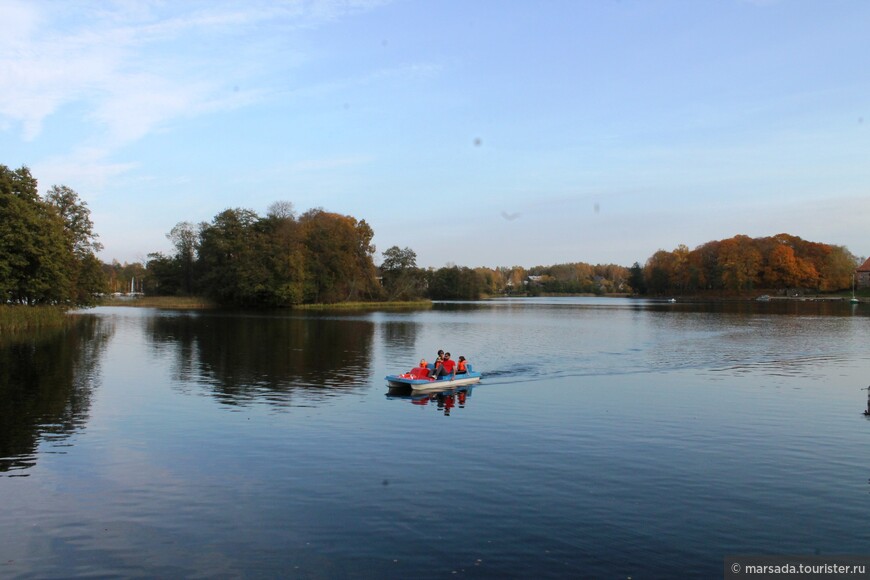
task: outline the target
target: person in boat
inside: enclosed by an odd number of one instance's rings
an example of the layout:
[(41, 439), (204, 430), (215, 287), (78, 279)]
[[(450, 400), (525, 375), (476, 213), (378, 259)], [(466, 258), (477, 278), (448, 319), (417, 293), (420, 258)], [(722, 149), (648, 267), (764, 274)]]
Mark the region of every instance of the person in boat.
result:
[(435, 372), (436, 372), (443, 362), (444, 352), (443, 350), (439, 350), (436, 358), (433, 365), (433, 376)]
[(460, 355), (458, 359), (456, 370), (457, 375), (461, 374), (465, 374), (468, 372), (466, 359), (464, 356)]
[(456, 366), (455, 361), (452, 360), (449, 352), (443, 354), (443, 359), (440, 365), (437, 366), (432, 376), (437, 380), (444, 376), (450, 376), (451, 380), (455, 377)]
[(414, 378), (427, 378), (429, 375), (428, 363), (427, 363), (426, 359), (421, 359), (421, 360), (418, 366), (411, 370), (409, 374)]

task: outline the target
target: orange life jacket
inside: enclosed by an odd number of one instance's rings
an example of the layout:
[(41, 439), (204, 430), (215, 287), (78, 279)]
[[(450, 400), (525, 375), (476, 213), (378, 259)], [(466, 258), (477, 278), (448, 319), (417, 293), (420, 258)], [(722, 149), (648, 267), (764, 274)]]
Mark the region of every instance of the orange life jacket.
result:
[(463, 360), (464, 361), (459, 361), (457, 371), (457, 373), (463, 373), (467, 372), (466, 363), (468, 362)]

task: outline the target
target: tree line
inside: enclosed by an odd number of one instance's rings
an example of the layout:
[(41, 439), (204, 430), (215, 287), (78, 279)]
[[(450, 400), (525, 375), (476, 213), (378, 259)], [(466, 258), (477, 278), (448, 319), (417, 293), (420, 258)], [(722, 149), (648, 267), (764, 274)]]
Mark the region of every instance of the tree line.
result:
[(174, 247), (172, 254), (150, 253), (144, 279), (144, 291), (150, 294), (204, 296), (224, 305), (279, 307), (310, 303), (334, 303), (348, 301), (409, 301), (421, 299), (452, 300), (475, 300), (487, 295), (523, 295), (556, 292), (566, 293), (627, 291), (628, 268), (613, 265), (601, 266), (574, 264), (530, 268), (473, 268), (450, 265), (435, 270), (417, 267), (415, 252), (411, 248), (392, 246), (383, 252), (380, 266), (375, 265), (375, 248), (371, 243), (374, 232), (365, 221), (315, 208), (297, 216), (290, 202), (276, 202), (264, 217), (249, 209), (229, 209), (220, 213), (209, 223), (179, 222), (167, 235)]
[[(409, 248), (392, 247), (384, 252), (381, 267), (375, 265), (375, 247), (371, 242), (375, 232), (364, 220), (315, 208), (298, 215), (290, 202), (275, 202), (262, 217), (252, 210), (239, 208), (225, 210), (206, 223), (179, 222), (167, 235), (175, 249), (171, 254), (150, 253), (142, 279), (145, 293), (159, 295), (201, 295), (224, 305), (251, 307), (280, 307), (316, 303), (326, 304), (353, 301), (405, 301), (421, 299), (477, 299), (490, 291), (481, 272), (465, 267), (451, 266), (435, 270), (425, 270), (417, 266), (415, 252)], [(115, 269), (120, 273), (131, 268), (126, 265)]]
[(479, 268), (451, 265), (436, 269), (418, 267), (414, 250), (392, 246), (383, 252), (380, 267), (375, 264), (374, 232), (366, 221), (316, 208), (297, 215), (290, 201), (271, 205), (264, 217), (247, 208), (228, 208), (204, 223), (179, 222), (166, 236), (172, 241), (172, 253), (150, 253), (145, 264), (103, 264), (95, 257), (100, 248), (87, 204), (70, 187), (54, 185), (40, 198), (37, 183), (27, 167), (12, 170), (0, 164), (0, 294), (3, 304), (93, 305), (102, 293), (134, 290), (153, 295), (205, 296), (220, 304), (247, 307), (283, 307), (309, 303), (335, 303), (349, 301), (401, 301), (422, 299), (473, 300), (487, 295), (691, 293), (713, 291), (740, 293), (760, 289), (785, 291), (796, 288), (826, 292), (848, 289), (859, 260), (844, 247), (808, 241), (788, 234), (757, 238), (742, 235), (706, 243), (692, 250), (683, 244), (672, 251), (658, 250), (642, 266), (637, 262), (630, 268), (612, 264), (594, 265), (579, 262), (546, 266)]
[(183, 221), (169, 233), (177, 251), (173, 255), (151, 254), (147, 269), (152, 278), (151, 291), (172, 294), (198, 293), (227, 304), (279, 306), (316, 302), (327, 303), (354, 300), (474, 300), (487, 295), (590, 294), (637, 294), (692, 293), (714, 291), (738, 293), (762, 289), (785, 292), (794, 289), (828, 292), (848, 289), (859, 260), (844, 247), (808, 241), (787, 234), (758, 238), (738, 235), (728, 239), (708, 242), (691, 251), (683, 244), (671, 252), (659, 250), (641, 267), (637, 262), (630, 268), (613, 264), (593, 265), (581, 262), (531, 267), (473, 268), (451, 265), (436, 269), (423, 269), (416, 265), (416, 253), (410, 248), (391, 247), (384, 251), (381, 266), (374, 265), (373, 231), (365, 222), (315, 208), (297, 218), (286, 201), (277, 212), (273, 209), (262, 219), (250, 210), (225, 210), (211, 223), (195, 227)]
[(692, 250), (682, 244), (672, 251), (659, 250), (649, 258), (642, 268), (637, 262), (631, 267), (629, 283), (639, 293), (690, 293), (702, 291), (715, 291), (737, 293), (761, 289), (785, 292), (792, 289), (832, 292), (847, 289), (851, 286), (859, 259), (842, 246), (807, 241), (795, 236), (783, 233), (774, 236), (753, 238), (743, 235), (717, 241), (710, 241)]

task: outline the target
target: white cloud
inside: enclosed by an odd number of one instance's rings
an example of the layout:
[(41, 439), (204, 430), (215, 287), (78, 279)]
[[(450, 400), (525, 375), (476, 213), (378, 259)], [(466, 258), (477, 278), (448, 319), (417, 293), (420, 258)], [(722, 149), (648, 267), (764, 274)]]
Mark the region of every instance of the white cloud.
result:
[[(377, 6), (382, 2), (326, 1), (281, 1), (169, 3), (158, 1), (57, 2), (0, 0), (0, 18), (4, 22), (0, 42), (0, 137), (9, 144), (17, 137), (28, 149), (46, 152), (27, 161), (44, 191), (54, 184), (67, 184), (88, 200), (105, 242), (113, 253), (130, 254), (130, 247), (151, 247), (141, 239), (135, 239), (129, 224), (119, 217), (118, 195), (126, 185), (135, 190), (143, 175), (131, 180), (124, 175), (140, 166), (121, 157), (123, 149), (157, 132), (170, 131), (186, 119), (247, 107), (266, 100), (286, 98), (286, 93), (276, 91), (271, 80), (285, 71), (304, 65), (308, 59), (293, 47), (293, 31)], [(298, 161), (281, 170), (305, 174), (367, 163), (368, 157), (349, 156)], [(352, 82), (368, 82), (366, 75)]]
[(40, 191), (44, 193), (52, 185), (66, 184), (92, 200), (94, 192), (100, 192), (110, 180), (134, 168), (137, 164), (129, 163), (113, 163), (108, 161), (108, 151), (102, 149), (83, 147), (75, 150), (69, 154), (62, 157), (52, 158), (38, 162), (33, 168), (33, 172), (39, 179)]
[[(19, 132), (24, 141), (36, 140), (42, 133), (45, 121), (66, 106), (75, 105), (85, 111), (84, 119), (94, 122), (87, 127), (90, 139), (102, 139), (101, 146), (121, 146), (168, 126), (175, 119), (244, 106), (268, 94), (265, 90), (229, 91), (227, 69), (232, 65), (238, 40), (257, 26), (300, 27), (376, 6), (380, 2), (331, 1), (315, 2), (260, 2), (246, 4), (244, 8), (235, 2), (201, 4), (197, 3), (125, 2), (91, 5), (6, 1), (0, 1), (4, 24), (0, 46), (0, 129)], [(255, 35), (250, 43), (240, 43), (248, 50), (259, 50)], [(243, 76), (247, 67), (234, 66), (232, 73)]]

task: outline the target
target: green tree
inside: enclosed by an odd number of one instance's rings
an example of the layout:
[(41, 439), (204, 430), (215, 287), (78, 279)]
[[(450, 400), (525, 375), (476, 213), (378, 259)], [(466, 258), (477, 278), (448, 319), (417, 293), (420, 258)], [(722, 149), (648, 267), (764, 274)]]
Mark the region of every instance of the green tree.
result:
[(37, 183), (26, 166), (13, 171), (4, 165), (0, 165), (0, 298), (3, 302), (33, 305), (38, 304), (66, 304), (75, 302), (75, 294), (71, 275), (74, 268), (74, 259), (70, 250), (64, 222), (58, 212), (38, 196)]
[(237, 208), (225, 210), (217, 215), (211, 223), (202, 227), (199, 249), (199, 280), (205, 294), (220, 303), (244, 306), (260, 306), (271, 301), (269, 294), (269, 278), (261, 228), (257, 228), (258, 216), (251, 210)]
[(438, 269), (430, 273), (428, 286), (430, 298), (438, 300), (476, 300), (480, 298), (482, 283), (475, 271), (466, 267), (459, 267), (454, 265)]
[(634, 292), (638, 294), (646, 294), (646, 286), (643, 274), (643, 269), (638, 262), (635, 262), (630, 269), (629, 278), (628, 282)]
[[(177, 287), (176, 293), (188, 295), (192, 294), (194, 290), (195, 272), (200, 233), (198, 228), (191, 223), (186, 221), (177, 223), (167, 235), (175, 248), (175, 254), (174, 259), (176, 263), (174, 270), (179, 277), (177, 284), (168, 284), (164, 287)], [(163, 274), (169, 274), (166, 270)]]
[(65, 185), (53, 185), (47, 192), (45, 200), (57, 213), (61, 219), (68, 252), (68, 272), (71, 283), (72, 302), (81, 305), (93, 305), (96, 300), (96, 295), (106, 291), (107, 283), (95, 254), (102, 249), (102, 244), (97, 241), (98, 235), (94, 232), (94, 228), (86, 202), (80, 199), (77, 192)]
[(269, 288), (276, 306), (287, 306), (303, 302), (305, 276), (304, 249), (301, 229), (290, 202), (276, 202), (270, 206), (267, 216), (262, 222), (265, 238), (268, 268), (270, 275)]
[(94, 232), (94, 228), (86, 202), (80, 199), (77, 192), (65, 185), (53, 185), (46, 193), (46, 201), (56, 209), (64, 222), (64, 227), (68, 242), (73, 251), (77, 256), (82, 258), (100, 251), (104, 247), (96, 240), (99, 236)]
[(393, 246), (382, 253), (384, 260), (380, 268), (382, 275), (383, 284), (388, 300), (411, 300), (420, 297), (425, 285), (425, 280), (416, 263), (416, 253), (408, 247), (401, 249), (397, 246)]
[(153, 295), (170, 296), (177, 295), (182, 293), (181, 281), (183, 278), (180, 268), (180, 263), (176, 258), (165, 255), (161, 253), (149, 253), (146, 266), (150, 282), (145, 290), (146, 294)]

